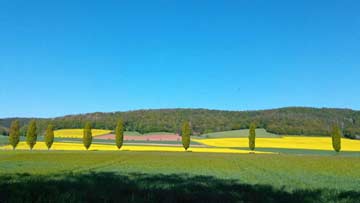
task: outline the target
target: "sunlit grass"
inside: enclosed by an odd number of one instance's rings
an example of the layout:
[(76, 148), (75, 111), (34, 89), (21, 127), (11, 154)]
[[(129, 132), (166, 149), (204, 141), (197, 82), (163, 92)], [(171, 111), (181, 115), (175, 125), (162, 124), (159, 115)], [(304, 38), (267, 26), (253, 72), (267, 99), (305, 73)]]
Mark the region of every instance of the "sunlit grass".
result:
[(99, 171), (129, 173), (166, 174), (179, 174), (206, 175), (215, 176), (220, 178), (235, 179), (244, 183), (257, 184), (268, 184), (280, 188), (284, 186), (288, 189), (297, 189), (302, 188), (306, 189), (325, 188), (330, 188), (342, 190), (359, 190), (360, 176), (360, 157), (330, 156), (303, 156), (268, 154), (256, 154), (252, 155), (229, 153), (197, 153), (175, 152), (152, 152), (148, 151), (144, 152), (128, 151), (61, 151), (53, 150), (49, 151), (39, 150), (32, 151), (26, 150), (18, 150), (14, 151), (0, 150), (0, 174), (11, 174), (22, 173), (51, 175), (56, 173), (63, 174), (67, 172), (78, 173), (90, 171)]

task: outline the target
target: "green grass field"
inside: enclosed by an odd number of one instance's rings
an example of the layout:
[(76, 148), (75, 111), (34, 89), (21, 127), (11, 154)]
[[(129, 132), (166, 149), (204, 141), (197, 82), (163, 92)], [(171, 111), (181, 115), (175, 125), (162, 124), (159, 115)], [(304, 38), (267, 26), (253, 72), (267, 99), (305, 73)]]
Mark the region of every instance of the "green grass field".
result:
[(126, 131), (125, 130), (124, 135), (131, 136), (141, 136), (142, 134), (138, 132), (134, 131)]
[[(109, 200), (128, 201), (134, 198), (132, 202), (167, 202), (168, 198), (176, 198), (177, 201), (187, 197), (177, 197), (178, 192), (188, 196), (188, 201), (194, 201), (201, 196), (201, 201), (216, 202), (221, 198), (225, 201), (231, 202), (241, 200), (255, 202), (270, 202), (275, 199), (279, 202), (360, 202), (360, 157), (332, 156), (262, 155), (210, 154), (206, 153), (146, 152), (112, 152), (90, 151), (77, 152), (69, 151), (0, 151), (0, 203), (1, 197), (8, 201), (17, 200), (8, 193), (16, 191), (20, 195), (30, 195), (24, 188), (40, 194), (35, 198), (50, 198), (50, 200), (59, 201), (66, 197), (75, 201), (87, 201), (87, 194), (91, 191), (95, 195), (93, 201)], [(117, 189), (122, 196), (114, 196), (107, 192)], [(52, 191), (62, 195), (47, 197)], [(43, 188), (47, 183), (49, 188)], [(47, 194), (42, 190), (49, 190)], [(31, 199), (36, 202), (40, 199)]]
[[(201, 138), (224, 138), (243, 137), (248, 137), (249, 133), (249, 129), (243, 129), (241, 130), (237, 130), (218, 132), (210, 133), (199, 136)], [(267, 138), (268, 137), (281, 137), (278, 135), (267, 132), (265, 129), (256, 129), (256, 136), (259, 137)]]
[[(273, 152), (278, 154), (242, 154), (179, 152), (163, 152), (149, 151), (145, 152), (129, 151), (24, 151), (20, 150), (12, 151), (0, 150), (0, 202), (77, 202), (229, 202), (323, 202), (356, 203), (360, 202), (360, 151), (349, 151), (337, 153), (330, 150), (256, 147), (257, 152)], [(220, 140), (214, 138), (225, 138), (248, 137), (248, 130), (212, 133), (202, 137), (212, 142)], [(83, 143), (81, 138), (55, 138), (55, 142)], [(257, 137), (269, 138), (279, 136), (268, 133), (262, 129), (257, 129)], [(115, 145), (113, 140), (100, 140), (94, 139), (93, 144)], [(248, 147), (236, 147), (231, 140), (224, 148), (248, 150)], [(0, 135), (0, 146), (8, 143), (8, 137)], [(124, 145), (139, 144), (145, 141), (125, 141)], [(201, 144), (205, 139), (200, 139), (196, 142), (192, 140), (192, 145)], [(162, 141), (161, 144), (178, 144), (178, 142)], [(151, 145), (159, 144), (159, 141), (145, 143)], [(217, 148), (221, 148), (224, 143), (220, 142)], [(43, 137), (39, 136), (37, 141), (42, 141)], [(140, 135), (134, 131), (131, 135)]]

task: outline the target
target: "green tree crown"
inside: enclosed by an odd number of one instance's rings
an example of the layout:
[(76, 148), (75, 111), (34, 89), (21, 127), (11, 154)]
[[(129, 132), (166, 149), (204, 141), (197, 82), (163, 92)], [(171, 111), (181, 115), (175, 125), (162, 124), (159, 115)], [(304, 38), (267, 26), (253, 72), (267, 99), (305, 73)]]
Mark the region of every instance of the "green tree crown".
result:
[(191, 131), (191, 127), (189, 122), (184, 122), (182, 126), (181, 137), (182, 135), (182, 143), (185, 150), (187, 150), (189, 148), (190, 144), (190, 136), (192, 132)]
[(332, 138), (332, 142), (333, 148), (336, 152), (340, 152), (341, 148), (341, 133), (342, 135), (340, 128), (336, 125), (335, 124), (332, 128), (331, 134)]
[(124, 134), (124, 127), (122, 119), (121, 121), (120, 119), (117, 123), (116, 130), (115, 128), (116, 141), (116, 145), (118, 148), (119, 149), (121, 148), (123, 144)]
[(88, 150), (91, 145), (92, 141), (92, 130), (91, 123), (89, 122), (87, 122), (84, 127), (83, 136), (83, 141), (84, 147)]
[(12, 121), (9, 134), (9, 143), (13, 148), (14, 151), (15, 149), (18, 144), (20, 140), (20, 124), (19, 120), (16, 120)]
[(249, 131), (249, 146), (250, 150), (254, 150), (255, 148), (256, 131), (256, 125), (255, 123), (251, 123)]
[(51, 148), (54, 141), (54, 126), (51, 124), (49, 124), (46, 130), (46, 132), (44, 140), (46, 145), (49, 151), (50, 147)]
[(32, 150), (36, 143), (37, 139), (37, 129), (36, 122), (35, 120), (31, 120), (28, 126), (26, 136), (26, 141), (30, 149), (31, 150)]

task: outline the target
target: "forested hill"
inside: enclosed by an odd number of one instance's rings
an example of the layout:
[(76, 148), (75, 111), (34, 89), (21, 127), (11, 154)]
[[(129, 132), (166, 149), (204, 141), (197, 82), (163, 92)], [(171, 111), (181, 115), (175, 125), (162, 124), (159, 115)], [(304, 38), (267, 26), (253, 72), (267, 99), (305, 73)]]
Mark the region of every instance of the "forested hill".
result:
[[(183, 121), (187, 120), (191, 121), (192, 127), (195, 133), (199, 134), (211, 132), (248, 128), (249, 124), (254, 121), (257, 123), (258, 127), (265, 128), (267, 131), (278, 134), (309, 135), (327, 135), (332, 124), (337, 123), (342, 129), (345, 136), (349, 137), (353, 137), (360, 134), (360, 111), (356, 111), (347, 109), (326, 109), (294, 107), (277, 109), (254, 111), (227, 111), (200, 109), (173, 109), (143, 110), (107, 113), (93, 113), (76, 115), (72, 115), (50, 119), (37, 119), (39, 132), (43, 132), (47, 124), (51, 122), (58, 128), (83, 128), (85, 121), (91, 121), (94, 128), (110, 129), (114, 129), (116, 121), (121, 117), (125, 122), (125, 126), (127, 130), (138, 131), (142, 133), (159, 131), (178, 132), (180, 126)], [(0, 131), (7, 131), (13, 118), (0, 119)], [(24, 134), (29, 118), (17, 118), (21, 121), (22, 130)]]

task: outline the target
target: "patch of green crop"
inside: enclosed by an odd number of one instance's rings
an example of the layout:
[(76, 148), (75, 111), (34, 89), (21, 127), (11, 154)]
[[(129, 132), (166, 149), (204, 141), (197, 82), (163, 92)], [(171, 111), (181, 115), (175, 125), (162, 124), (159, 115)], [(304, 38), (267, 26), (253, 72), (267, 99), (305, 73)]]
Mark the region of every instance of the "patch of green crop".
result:
[(7, 145), (8, 143), (8, 136), (0, 135), (0, 145)]
[[(9, 143), (9, 137), (8, 136), (0, 135), (0, 146), (3, 145), (8, 145)], [(21, 136), (20, 137), (20, 141), (24, 141), (25, 139), (25, 137)]]
[(142, 135), (169, 135), (170, 133), (170, 135), (174, 134), (175, 135), (174, 133), (166, 132), (149, 132), (151, 133), (146, 133)]
[(142, 136), (142, 134), (136, 131), (126, 131), (125, 130), (124, 135), (129, 136)]
[(180, 174), (156, 174), (134, 173), (92, 172), (86, 173), (66, 173), (51, 175), (16, 174), (0, 176), (0, 201), (3, 202), (144, 202), (149, 203), (156, 202), (205, 202), (209, 203), (216, 202), (247, 202), (266, 203), (271, 202), (290, 203), (326, 203), (330, 202), (347, 203), (358, 203), (360, 199), (360, 192), (354, 191), (342, 191), (331, 189), (300, 189), (292, 191), (288, 191), (284, 188), (275, 188), (270, 185), (264, 185), (260, 184), (252, 185), (239, 182), (235, 180), (221, 179), (213, 176)]
[(271, 185), (276, 188), (280, 188), (284, 187), (288, 190), (326, 188), (340, 190), (360, 190), (360, 157), (333, 156), (285, 155), (264, 155), (254, 154), (250, 155), (228, 154), (193, 153), (189, 152), (180, 153), (174, 152), (136, 152), (124, 151), (114, 152), (92, 151), (75, 152), (69, 151), (0, 151), (0, 174), (13, 174), (18, 173), (41, 174), (45, 175), (50, 174), (59, 174), (68, 172), (81, 173), (86, 173), (90, 171), (101, 172), (126, 173), (167, 174), (178, 174), (201, 175), (211, 176), (223, 179), (233, 179), (245, 184), (262, 184)]
[[(230, 131), (216, 132), (212, 133), (204, 134), (196, 138), (231, 138), (248, 137), (249, 135), (249, 129), (243, 129), (241, 130), (234, 130)], [(261, 138), (282, 137), (279, 135), (273, 134), (268, 132), (264, 129), (256, 129), (256, 137)]]

